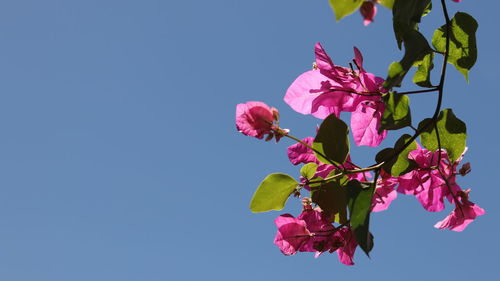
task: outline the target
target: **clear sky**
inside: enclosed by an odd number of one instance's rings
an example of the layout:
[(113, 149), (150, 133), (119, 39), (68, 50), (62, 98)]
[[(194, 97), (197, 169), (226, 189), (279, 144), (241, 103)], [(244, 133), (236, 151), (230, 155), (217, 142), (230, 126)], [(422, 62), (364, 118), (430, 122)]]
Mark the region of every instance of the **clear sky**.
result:
[[(444, 107), (451, 107), (468, 126), (468, 152), (465, 161), (471, 161), (473, 173), (458, 180), (462, 187), (472, 188), (471, 199), (487, 211), (462, 233), (434, 229), (432, 225), (447, 215), (451, 208), (441, 213), (427, 213), (414, 198), (401, 196), (387, 211), (373, 215), (371, 224), (376, 243), (370, 259), (357, 251), (354, 268), (338, 263), (336, 255), (325, 254), (316, 260), (310, 252), (286, 258), (272, 243), (275, 233), (274, 218), (285, 211), (298, 215), (299, 202), (291, 199), (283, 212), (251, 214), (247, 205), (259, 182), (270, 172), (298, 173), (298, 168), (288, 163), (285, 151), (290, 141), (265, 143), (236, 133), (234, 121), (235, 104), (252, 100), (261, 100), (280, 109), (283, 125), (300, 137), (311, 136), (320, 120), (293, 112), (282, 100), (286, 89), (297, 76), (311, 67), (314, 43), (320, 41), (337, 64), (344, 65), (352, 59), (352, 45), (364, 52), (366, 70), (384, 77), (389, 63), (402, 57), (393, 38), (390, 12), (381, 7), (373, 24), (365, 28), (358, 13), (337, 24), (326, 1), (256, 1), (88, 0), (18, 0), (0, 2), (0, 279), (11, 281), (44, 281), (269, 280), (492, 280), (498, 261), (499, 204), (498, 170), (499, 108), (498, 2), (465, 0), (459, 4), (448, 1), (452, 15), (458, 9), (471, 14), (479, 21), (478, 39), (479, 59), (470, 74), (470, 84), (451, 66), (446, 84)], [(435, 94), (411, 96), (415, 123), (433, 113)], [(423, 20), (422, 32), (428, 36), (443, 22), (437, 2), (434, 11)], [(354, 148), (353, 160), (362, 165), (371, 164), (378, 149)], [(393, 145), (397, 132), (382, 143), (382, 148)]]

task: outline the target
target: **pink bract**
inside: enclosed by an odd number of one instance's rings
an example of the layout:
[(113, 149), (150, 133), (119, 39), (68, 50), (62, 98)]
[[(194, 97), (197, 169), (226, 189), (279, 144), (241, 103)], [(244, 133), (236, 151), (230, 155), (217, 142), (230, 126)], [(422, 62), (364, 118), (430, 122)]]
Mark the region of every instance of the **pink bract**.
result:
[[(290, 161), (293, 165), (297, 165), (301, 163), (307, 164), (308, 163), (315, 163), (319, 164), (319, 162), (316, 157), (313, 151), (303, 144), (302, 143), (298, 143), (288, 147), (287, 152)], [(310, 146), (312, 146), (314, 139), (313, 137), (308, 137), (303, 139), (301, 140)]]
[(268, 134), (272, 134), (273, 123), (278, 119), (278, 112), (276, 108), (272, 108), (262, 102), (255, 101), (251, 101), (246, 103), (238, 104), (236, 110), (236, 126), (237, 130), (246, 135), (262, 139), (264, 135)]
[(343, 246), (338, 249), (337, 252), (340, 263), (341, 262), (346, 265), (354, 265), (353, 259), (357, 245), (358, 245), (350, 228), (342, 228), (334, 234), (336, 235), (334, 236), (340, 237), (343, 244)]
[[(462, 189), (456, 184), (456, 168), (460, 159), (453, 163), (451, 163), (445, 150), (433, 152), (426, 149), (417, 148), (419, 149), (410, 152), (408, 158), (414, 160), (417, 165), (417, 168), (406, 174), (399, 177), (399, 181), (398, 192), (405, 194), (415, 195), (417, 199), (426, 210), (432, 212), (438, 212), (444, 210), (444, 198), (446, 197), (451, 201), (453, 195)], [(441, 154), (441, 160), (438, 164), (439, 154)], [(440, 172), (436, 167), (439, 165)], [(443, 179), (443, 175), (446, 180)]]
[(440, 229), (448, 229), (459, 232), (462, 231), (478, 216), (484, 215), (485, 213), (484, 209), (481, 208), (468, 200), (468, 196), (469, 190), (460, 192), (462, 198), (457, 199), (455, 208), (446, 218), (439, 222), (433, 226)]
[(382, 87), (384, 81), (383, 79), (365, 71), (363, 67), (363, 57), (358, 49), (354, 48), (354, 62), (358, 69), (356, 70), (335, 65), (319, 42), (315, 46), (316, 68), (300, 75), (292, 84), (287, 91), (284, 98), (285, 102), (298, 112), (304, 114), (311, 114), (317, 118), (324, 119), (332, 113), (339, 117), (341, 112), (354, 112), (351, 121), (354, 126), (353, 130), (356, 145), (376, 146), (386, 137), (386, 132), (378, 133), (384, 108), (381, 98), (381, 93), (387, 92)]
[(353, 265), (353, 257), (357, 244), (350, 228), (343, 227), (338, 229), (335, 229), (323, 212), (319, 208), (313, 209), (310, 205), (304, 207), (303, 212), (296, 218), (289, 214), (285, 214), (278, 217), (275, 221), (278, 231), (275, 237), (274, 242), (280, 249), (283, 254), (288, 255), (292, 255), (299, 251), (302, 252), (315, 252), (315, 258), (325, 252), (332, 252), (338, 251), (339, 260), (346, 265)]
[(306, 221), (298, 219), (289, 214), (281, 215), (275, 219), (275, 223), (278, 229), (278, 231), (275, 237), (274, 242), (285, 255), (292, 255), (296, 253), (304, 243), (308, 241), (310, 238), (311, 233), (307, 230)]
[(397, 199), (397, 193), (395, 188), (398, 183), (398, 179), (392, 176), (381, 170), (379, 178), (376, 185), (375, 192), (372, 199), (372, 212), (378, 212), (386, 210), (389, 206), (393, 200)]
[(361, 102), (351, 116), (351, 127), (355, 143), (359, 146), (362, 145), (373, 147), (377, 146), (387, 137), (387, 131), (385, 130), (379, 133), (379, 130), (381, 125), (381, 121), (385, 107), (383, 102), (365, 101), (367, 102)]

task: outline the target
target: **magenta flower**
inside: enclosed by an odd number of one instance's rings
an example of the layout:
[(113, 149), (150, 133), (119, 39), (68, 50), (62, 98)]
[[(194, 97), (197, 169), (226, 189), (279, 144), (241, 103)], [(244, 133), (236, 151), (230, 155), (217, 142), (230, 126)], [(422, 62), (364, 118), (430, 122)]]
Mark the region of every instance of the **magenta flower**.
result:
[[(310, 163), (315, 163), (319, 164), (320, 163), (317, 159), (313, 151), (302, 143), (298, 143), (288, 147), (287, 152), (290, 161), (293, 165), (297, 165), (301, 163), (305, 164)], [(310, 146), (312, 146), (314, 139), (313, 137), (308, 137), (303, 139), (301, 140)]]
[(386, 136), (386, 131), (378, 133), (384, 108), (381, 98), (381, 93), (387, 92), (382, 87), (384, 81), (383, 79), (365, 71), (363, 67), (363, 57), (358, 49), (354, 48), (355, 57), (353, 61), (356, 65), (358, 70), (334, 65), (331, 59), (318, 42), (315, 46), (316, 66), (313, 70), (308, 71), (299, 76), (292, 84), (287, 91), (284, 98), (285, 102), (298, 112), (304, 114), (311, 114), (317, 118), (324, 119), (332, 113), (339, 117), (341, 112), (354, 112), (350, 124), (354, 125), (353, 129), (355, 144), (360, 145), (377, 146)]
[[(272, 138), (273, 134), (274, 122), (278, 120), (279, 114), (276, 108), (272, 108), (264, 103), (256, 101), (251, 101), (246, 103), (238, 104), (236, 110), (236, 126), (237, 130), (246, 135), (262, 139), (265, 134), (269, 135), (268, 139)], [(280, 136), (278, 133), (276, 137), (277, 142)]]
[(444, 229), (448, 229), (459, 232), (462, 231), (478, 216), (484, 215), (485, 213), (484, 209), (481, 208), (468, 200), (470, 189), (465, 191), (460, 191), (458, 195), (460, 199), (457, 200), (455, 208), (446, 218), (439, 222), (434, 225), (435, 228)]
[[(418, 167), (410, 172), (399, 177), (399, 185), (397, 191), (401, 193), (415, 195), (417, 199), (427, 211), (434, 212), (438, 212), (444, 209), (444, 199), (446, 196), (451, 203), (454, 194), (461, 190), (456, 183), (456, 168), (461, 158), (454, 163), (451, 163), (445, 150), (433, 152), (425, 149), (418, 148), (418, 149), (410, 152), (408, 158), (414, 160)], [(441, 152), (441, 160), (438, 164), (439, 154)], [(438, 165), (442, 173), (437, 169)]]
[(331, 250), (334, 245), (332, 238), (333, 238), (332, 234), (335, 229), (326, 216), (319, 208), (313, 209), (309, 206), (306, 206), (301, 214), (296, 218), (305, 221), (308, 229), (312, 234), (310, 238), (303, 245), (300, 249), (300, 251), (307, 252), (322, 252)]
[(326, 217), (320, 210), (314, 209), (313, 210), (310, 205), (305, 207), (302, 213), (296, 218), (289, 214), (279, 216), (275, 221), (278, 231), (275, 237), (274, 242), (285, 255), (294, 255), (297, 251), (306, 252), (314, 252), (321, 251), (328, 245), (334, 230), (333, 226)]
[(387, 136), (387, 131), (383, 130), (380, 134), (379, 132), (382, 117), (385, 107), (384, 103), (381, 101), (366, 101), (360, 103), (355, 111), (351, 114), (351, 128), (356, 145), (364, 145), (372, 147), (378, 146)]
[(302, 246), (305, 243), (310, 239), (311, 234), (308, 230), (305, 221), (300, 219), (296, 218), (289, 214), (281, 215), (275, 219), (275, 223), (278, 229), (278, 231), (275, 237), (274, 242), (279, 248), (283, 254), (288, 255), (294, 255)]
[(346, 265), (354, 265), (353, 259), (357, 245), (358, 245), (350, 228), (342, 228), (336, 232), (335, 236), (339, 237), (342, 243), (342, 246), (338, 248), (337, 252), (339, 261)]
[(336, 229), (330, 222), (323, 212), (318, 208), (314, 209), (309, 205), (305, 205), (302, 213), (296, 218), (289, 214), (279, 216), (275, 221), (278, 231), (275, 237), (274, 242), (280, 249), (283, 254), (288, 255), (296, 254), (296, 252), (315, 252), (315, 258), (325, 252), (332, 252), (338, 251), (339, 260), (346, 265), (353, 265), (353, 258), (357, 243), (350, 229), (345, 227)]
[(374, 19), (374, 18), (377, 12), (377, 8), (374, 2), (375, 1), (365, 1), (361, 6), (359, 10), (364, 19), (363, 24), (366, 26), (375, 20)]
[(372, 212), (378, 212), (386, 210), (389, 206), (393, 200), (397, 199), (397, 193), (395, 188), (398, 183), (398, 179), (385, 172), (381, 170), (372, 200)]

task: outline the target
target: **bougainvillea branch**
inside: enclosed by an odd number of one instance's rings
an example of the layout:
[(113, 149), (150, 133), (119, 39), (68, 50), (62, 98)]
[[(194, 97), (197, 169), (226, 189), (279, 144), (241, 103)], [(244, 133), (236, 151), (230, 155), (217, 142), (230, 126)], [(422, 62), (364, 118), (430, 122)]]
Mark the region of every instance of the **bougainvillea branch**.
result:
[[(359, 9), (366, 25), (374, 21), (378, 3), (392, 10), (394, 35), (399, 49), (405, 48), (402, 60), (391, 63), (385, 79), (368, 72), (363, 67), (363, 57), (359, 49), (354, 46), (354, 58), (348, 67), (336, 65), (321, 44), (317, 43), (314, 48), (316, 60), (312, 69), (298, 76), (285, 93), (284, 100), (291, 108), (302, 114), (310, 114), (322, 120), (315, 137), (298, 138), (291, 135), (289, 130), (280, 128), (278, 110), (261, 102), (249, 102), (237, 105), (235, 126), (243, 134), (268, 141), (274, 138), (277, 142), (284, 137), (297, 142), (287, 148), (289, 160), (294, 165), (302, 165), (298, 179), (282, 173), (270, 174), (260, 183), (249, 205), (252, 212), (265, 212), (273, 210), (282, 210), (290, 197), (302, 197), (303, 212), (296, 218), (290, 214), (281, 215), (274, 221), (278, 229), (274, 242), (285, 255), (292, 255), (298, 252), (314, 252), (316, 257), (327, 252), (337, 252), (340, 262), (353, 266), (353, 256), (358, 245), (368, 256), (374, 245), (372, 234), (369, 230), (371, 213), (386, 210), (398, 194), (413, 195), (428, 212), (438, 212), (445, 209), (445, 200), (454, 205), (454, 210), (443, 220), (434, 224), (436, 228), (463, 231), (475, 218), (484, 214), (484, 210), (469, 200), (470, 189), (463, 190), (457, 183), (457, 175), (465, 176), (471, 171), (469, 162), (458, 168), (466, 150), (466, 125), (449, 109), (442, 109), (442, 104), (448, 63), (452, 64), (468, 80), (468, 72), (475, 63), (477, 55), (475, 35), (478, 24), (469, 14), (458, 12), (450, 19), (445, 0), (440, 0), (445, 23), (434, 32), (431, 48), (428, 41), (419, 31), (420, 20), (432, 10), (432, 0), (329, 0), (338, 20)], [(353, 163), (350, 155), (351, 145), (348, 137), (351, 131), (355, 146), (378, 147), (390, 131), (396, 131), (403, 128), (412, 128), (413, 134), (402, 134), (393, 146), (380, 150), (375, 157), (375, 164), (363, 168)], [(434, 114), (413, 127), (408, 95), (438, 92)], [(430, 78), (435, 54), (444, 56), (438, 86), (433, 85)], [(417, 67), (412, 82), (425, 90), (396, 91), (413, 67)], [(342, 112), (352, 112), (349, 126), (340, 117)], [(304, 198), (301, 193), (309, 193)]]

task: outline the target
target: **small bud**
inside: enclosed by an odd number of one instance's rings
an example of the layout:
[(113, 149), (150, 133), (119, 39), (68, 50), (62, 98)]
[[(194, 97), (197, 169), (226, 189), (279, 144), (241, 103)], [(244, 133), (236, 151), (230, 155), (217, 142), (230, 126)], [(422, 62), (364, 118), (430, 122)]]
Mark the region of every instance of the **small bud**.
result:
[(374, 3), (375, 2), (369, 1), (365, 1), (361, 6), (359, 10), (364, 20), (363, 23), (366, 26), (372, 22), (373, 22), (375, 16), (377, 12), (377, 8)]
[(459, 173), (461, 176), (465, 176), (467, 174), (471, 172), (471, 167), (470, 162), (466, 162), (468, 163), (463, 164), (461, 168), (459, 169)]

